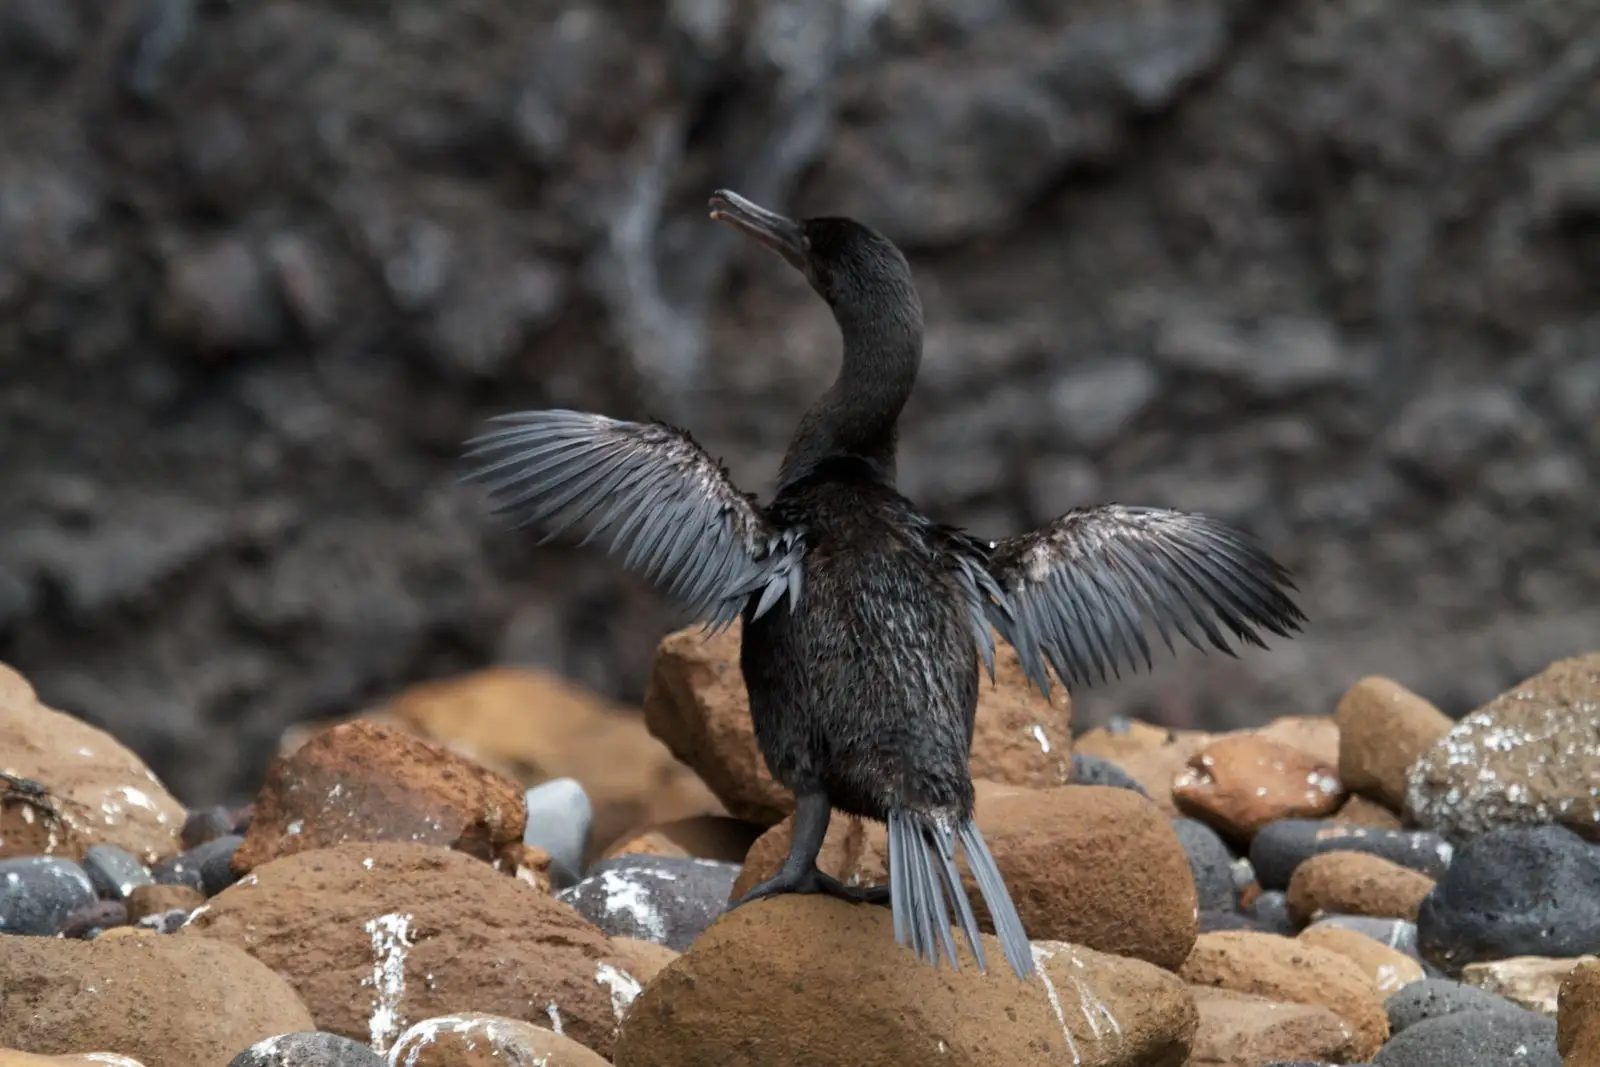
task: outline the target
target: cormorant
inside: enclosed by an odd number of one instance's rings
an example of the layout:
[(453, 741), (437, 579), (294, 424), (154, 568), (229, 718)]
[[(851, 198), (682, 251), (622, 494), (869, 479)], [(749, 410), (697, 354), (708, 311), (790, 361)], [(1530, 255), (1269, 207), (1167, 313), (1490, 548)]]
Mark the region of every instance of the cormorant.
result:
[[(832, 310), (843, 338), (842, 365), (834, 383), (805, 413), (783, 459), (773, 500), (765, 506), (733, 484), (725, 467), (677, 427), (567, 410), (530, 411), (498, 416), (467, 447), (478, 465), (467, 478), (487, 483), (497, 510), (543, 530), (543, 542), (580, 527), (713, 630), (743, 618), (741, 662), (757, 743), (772, 774), (797, 798), (791, 849), (779, 872), (732, 905), (784, 892), (821, 892), (858, 902), (890, 903), (896, 939), (938, 966), (938, 945), (956, 967), (947, 894), (981, 969), (987, 970), (976, 921), (954, 861), (959, 841), (1012, 969), (1024, 980), (1034, 969), (1028, 937), (976, 823), (969, 762), (981, 660), (994, 678), (992, 625), (1017, 651), (1028, 679), (1049, 695), (1047, 663), (1067, 686), (1153, 663), (1143, 627), (1152, 622), (1171, 651), (1173, 630), (1203, 651), (1197, 633), (1228, 655), (1234, 654), (1212, 617), (1241, 640), (1265, 648), (1257, 627), (1288, 638), (1303, 622), (1288, 571), (1243, 534), (1204, 515), (1114, 504), (1072, 509), (1039, 530), (992, 542), (930, 519), (895, 489), (897, 421), (918, 376), (924, 317), (909, 265), (899, 248), (872, 227), (844, 217), (788, 218), (721, 189), (710, 198), (710, 216), (753, 236), (801, 273)], [(889, 887), (851, 888), (819, 870), (815, 862), (834, 809), (888, 824)]]

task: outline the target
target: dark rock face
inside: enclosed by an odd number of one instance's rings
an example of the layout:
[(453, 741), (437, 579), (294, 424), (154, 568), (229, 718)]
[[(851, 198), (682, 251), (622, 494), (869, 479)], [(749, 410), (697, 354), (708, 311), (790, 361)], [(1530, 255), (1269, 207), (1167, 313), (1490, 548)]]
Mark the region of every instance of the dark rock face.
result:
[(1347, 825), (1327, 820), (1281, 819), (1267, 825), (1253, 839), (1250, 846), (1250, 858), (1259, 883), (1267, 889), (1286, 889), (1297, 867), (1311, 857), (1333, 851), (1351, 851), (1374, 855), (1437, 880), (1448, 869), (1454, 854), (1454, 847), (1437, 835), (1423, 831), (1390, 830)]
[(904, 421), (902, 483), (936, 514), (998, 537), (1095, 498), (1197, 508), (1247, 525), (1294, 568), (1315, 623), (1288, 672), (1274, 656), (1187, 658), (1106, 690), (1107, 710), (1150, 711), (1171, 691), (1193, 695), (1185, 715), (1217, 726), (1330, 705), (1353, 676), (1388, 673), (1456, 712), (1484, 701), (1600, 630), (1600, 539), (1573, 516), (1600, 454), (1600, 324), (1594, 319), (1593, 180), (1584, 178), (1587, 1), (1431, 7), (1212, 0), (1147, 8), (978, 2), (804, 5), (807, 33), (796, 36), (794, 2), (449, 5), (253, 4), (149, 4), (149, 17), (121, 19), (106, 4), (13, 3), (0, 20), (0, 452), (15, 475), (0, 480), (0, 657), (28, 674), (47, 701), (109, 726), (192, 806), (246, 794), (287, 721), (347, 711), (378, 691), (501, 656), (552, 666), (624, 699), (642, 694), (655, 640), (676, 621), (639, 585), (591, 552), (534, 551), (457, 484), (459, 445), (485, 415), (519, 405), (566, 405), (684, 420), (751, 491), (766, 491), (793, 421), (836, 366), (834, 325), (798, 276), (705, 219), (705, 195), (719, 184), (807, 213), (858, 212), (908, 245), (931, 310), (924, 377)]
[(1375, 1067), (1499, 1067), (1510, 1062), (1531, 1067), (1560, 1067), (1561, 1058), (1556, 1049), (1556, 1020), (1527, 1012), (1473, 1011), (1467, 1010), (1419, 1021), (1391, 1039), (1373, 1060)]
[(1519, 1005), (1495, 994), (1444, 978), (1429, 978), (1403, 986), (1387, 998), (1385, 1005), (1390, 1020), (1391, 1034), (1397, 1034), (1423, 1021), (1461, 1012), (1494, 1012), (1527, 1013)]
[(582, 881), (557, 893), (555, 898), (567, 904), (609, 936), (634, 938), (664, 945), (681, 952), (726, 909), (729, 895), (740, 869), (738, 865), (709, 860), (658, 856), (626, 855), (597, 863)]

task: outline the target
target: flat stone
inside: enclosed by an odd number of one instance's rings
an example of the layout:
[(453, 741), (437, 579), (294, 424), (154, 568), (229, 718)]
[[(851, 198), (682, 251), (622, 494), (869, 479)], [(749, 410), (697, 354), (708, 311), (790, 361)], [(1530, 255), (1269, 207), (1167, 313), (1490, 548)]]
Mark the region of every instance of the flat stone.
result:
[(1578, 958), (1563, 958), (1521, 957), (1470, 964), (1462, 969), (1461, 979), (1464, 984), (1498, 995), (1528, 1010), (1553, 1018), (1557, 1017), (1559, 996), (1563, 983), (1576, 968), (1586, 962), (1600, 964), (1600, 956), (1586, 956)]

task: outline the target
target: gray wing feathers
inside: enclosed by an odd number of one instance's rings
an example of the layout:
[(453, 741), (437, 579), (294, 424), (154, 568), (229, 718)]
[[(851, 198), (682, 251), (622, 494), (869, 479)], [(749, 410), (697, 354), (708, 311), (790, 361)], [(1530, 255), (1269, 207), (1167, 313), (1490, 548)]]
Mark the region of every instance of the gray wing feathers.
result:
[(581, 544), (599, 540), (627, 568), (646, 577), (700, 620), (722, 629), (737, 619), (750, 598), (759, 594), (757, 618), (787, 595), (793, 609), (802, 589), (803, 530), (774, 528), (750, 497), (734, 487), (725, 469), (685, 432), (662, 424), (623, 421), (596, 414), (546, 409), (490, 418), (491, 428), (467, 442), (466, 458), (477, 463), (466, 479), (486, 486), (496, 510), (513, 518), (516, 526), (540, 528), (543, 544), (575, 528), (586, 529)]
[(1264, 647), (1259, 628), (1288, 638), (1306, 618), (1287, 593), (1295, 588), (1286, 570), (1238, 530), (1205, 516), (1162, 509), (1109, 505), (1070, 511), (1045, 528), (997, 543), (989, 553), (989, 570), (1004, 591), (1004, 603), (989, 605), (991, 622), (1016, 649), (1028, 678), (1048, 695), (1046, 659), (1064, 684), (1090, 683), (1092, 671), (1104, 683), (1108, 671), (1120, 678), (1121, 666), (1153, 665), (1144, 625), (1152, 622), (1171, 652), (1173, 630), (1203, 652), (1199, 634), (1224, 654), (1235, 655), (1217, 624), (1241, 641)]

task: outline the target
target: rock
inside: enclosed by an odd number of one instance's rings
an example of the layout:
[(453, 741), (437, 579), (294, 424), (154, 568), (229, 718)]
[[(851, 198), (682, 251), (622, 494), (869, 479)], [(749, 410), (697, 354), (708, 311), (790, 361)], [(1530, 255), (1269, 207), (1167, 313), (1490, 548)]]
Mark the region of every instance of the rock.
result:
[(585, 865), (603, 845), (635, 826), (720, 811), (720, 805), (705, 784), (650, 734), (636, 709), (616, 704), (551, 671), (527, 668), (495, 668), (411, 687), (378, 709), (399, 725), (453, 748), (530, 786), (562, 776), (580, 781), (594, 811)]
[[(657, 649), (651, 682), (644, 701), (646, 725), (682, 762), (695, 769), (733, 815), (770, 827), (793, 811), (793, 796), (772, 778), (756, 745), (739, 658), (741, 626), (737, 624), (709, 639), (695, 626), (664, 637)], [(986, 671), (981, 678), (970, 764), (974, 777), (1015, 785), (1039, 788), (1067, 783), (1071, 776), (1070, 702), (1063, 687), (1053, 687), (1050, 701), (1026, 682), (1014, 649), (997, 639), (995, 682), (990, 683)]]
[(1332, 716), (1283, 716), (1249, 732), (1302, 750), (1322, 765), (1338, 767), (1341, 742), (1341, 728)]
[(122, 902), (99, 900), (80, 907), (67, 917), (60, 929), (61, 936), (67, 938), (92, 939), (108, 929), (125, 925), (129, 922), (127, 908)]
[(1349, 1055), (1356, 1060), (1371, 1058), (1388, 1036), (1388, 1020), (1381, 1001), (1368, 977), (1356, 963), (1336, 952), (1275, 935), (1240, 931), (1210, 933), (1198, 938), (1193, 952), (1178, 973), (1190, 985), (1215, 987), (1265, 997), (1271, 1000), (1326, 1007), (1354, 1029)]
[(1261, 891), (1259, 885), (1256, 881), (1253, 867), (1247, 857), (1241, 857), (1234, 860), (1230, 865), (1230, 878), (1236, 894), (1240, 895), (1241, 899), (1247, 890), (1252, 890), (1252, 897)]
[(216, 838), (232, 833), (234, 821), (232, 815), (225, 807), (213, 806), (208, 808), (192, 811), (188, 814), (180, 833), (180, 839), (184, 849), (192, 849)]
[(1336, 952), (1354, 961), (1366, 974), (1381, 997), (1386, 997), (1404, 986), (1426, 978), (1421, 963), (1403, 953), (1357, 931), (1337, 926), (1319, 925), (1302, 930), (1297, 939), (1305, 943)]
[(87, 873), (75, 863), (58, 857), (37, 856), (0, 860), (0, 934), (16, 934), (50, 936), (58, 934), (75, 911), (95, 902), (96, 893)]
[(1338, 769), (1345, 787), (1397, 812), (1405, 803), (1407, 774), (1414, 763), (1452, 728), (1453, 722), (1429, 702), (1393, 680), (1372, 675), (1360, 680), (1343, 695), (1334, 713), (1339, 729)]
[(165, 287), (153, 320), (167, 340), (188, 346), (210, 357), (271, 346), (280, 339), (284, 322), (280, 303), (275, 299), (263, 260), (251, 243), (231, 235), (203, 247), (174, 251), (167, 270)]
[(1025, 984), (1014, 980), (993, 937), (982, 938), (991, 971), (980, 975), (963, 942), (957, 941), (962, 970), (934, 969), (894, 942), (889, 910), (812, 895), (788, 895), (754, 902), (720, 917), (689, 950), (659, 973), (635, 1001), (623, 1024), (613, 1061), (619, 1067), (777, 1067), (800, 1063), (898, 1064), (915, 1062), (1016, 1067), (1071, 1062), (1086, 1067), (1178, 1067), (1186, 1058), (1197, 1021), (1193, 1001), (1178, 979), (1148, 964), (1051, 941), (1033, 943), (1040, 974)]
[(642, 985), (648, 984), (657, 973), (680, 955), (676, 950), (648, 941), (623, 937), (611, 937), (610, 942), (610, 953), (619, 970), (631, 976)]
[(652, 854), (716, 860), (742, 864), (750, 848), (766, 829), (758, 824), (724, 815), (703, 815), (653, 825), (630, 833), (604, 850), (606, 859), (628, 854)]
[(551, 860), (549, 854), (540, 849), (520, 843), (515, 843), (504, 848), (491, 864), (494, 868), (519, 879), (543, 893), (551, 893), (554, 887), (551, 875)]
[(1559, 661), (1461, 720), (1414, 764), (1408, 777), (1405, 807), (1407, 820), (1460, 844), (1497, 827), (1560, 824), (1595, 842), (1600, 842), (1600, 653)]
[(1248, 914), (1230, 910), (1201, 910), (1199, 914), (1199, 934), (1219, 931), (1234, 930), (1243, 930), (1263, 932), (1275, 932), (1260, 920)]
[(206, 898), (199, 890), (189, 885), (155, 884), (135, 888), (126, 902), (130, 922), (138, 922), (146, 917), (160, 915), (175, 910), (190, 912), (206, 903)]
[(234, 882), (235, 876), (231, 868), (232, 858), (244, 839), (237, 835), (229, 834), (214, 838), (156, 865), (153, 871), (154, 880), (159, 884), (188, 886), (206, 895), (213, 895)]
[(581, 784), (576, 779), (564, 777), (550, 780), (528, 789), (524, 795), (526, 822), (522, 838), (523, 844), (543, 850), (550, 857), (554, 884), (564, 887), (577, 881), (583, 869), (593, 823), (593, 807)]
[(609, 1067), (608, 1060), (568, 1037), (529, 1022), (480, 1013), (470, 1012), (424, 1020), (412, 1026), (396, 1040), (388, 1062), (412, 1067), (595, 1067)]
[(177, 934), (180, 939), (211, 938), (241, 947), (286, 977), (313, 1008), (318, 1029), (362, 1041), (383, 1052), (412, 1021), (476, 1009), (555, 1027), (603, 1054), (609, 1051), (616, 1022), (612, 983), (632, 981), (610, 959), (607, 938), (567, 906), (455, 849), (399, 842), (351, 842), (271, 860), (217, 896)]
[(737, 865), (705, 860), (668, 857), (626, 856), (599, 862), (582, 882), (557, 894), (557, 899), (567, 904), (608, 936), (637, 938), (682, 951), (725, 909), (731, 889), (741, 870)]
[(0, 1067), (146, 1067), (138, 1061), (119, 1054), (101, 1051), (58, 1056), (38, 1055), (0, 1047)]
[(257, 1043), (237, 1054), (226, 1067), (384, 1067), (389, 1061), (364, 1044), (332, 1034), (313, 1031), (275, 1035)]
[(1410, 984), (1386, 998), (1385, 1007), (1390, 1020), (1391, 1034), (1398, 1034), (1421, 1022), (1461, 1012), (1500, 1012), (1521, 1013), (1523, 1009), (1499, 996), (1448, 979), (1428, 978)]
[(42, 784), (47, 795), (40, 798), (54, 816), (0, 784), (0, 856), (57, 855), (76, 860), (93, 844), (118, 844), (146, 864), (177, 851), (184, 811), (139, 758), (105, 732), (39, 702), (30, 684), (11, 668), (0, 665), (0, 772)]
[(1573, 957), (1600, 952), (1600, 852), (1561, 826), (1493, 830), (1462, 847), (1432, 893), (1425, 898), (1418, 912), (1419, 948), (1425, 959), (1450, 972), (1469, 963), (1520, 956)]
[(1600, 1064), (1600, 961), (1589, 960), (1574, 968), (1563, 983), (1559, 995), (1558, 1034), (1558, 1051), (1568, 1058), (1565, 1067), (1595, 1067)]
[(1352, 794), (1343, 805), (1328, 820), (1335, 823), (1368, 828), (1399, 831), (1403, 829), (1403, 822), (1398, 814), (1386, 807), (1356, 794)]
[(192, 911), (179, 908), (149, 914), (135, 921), (135, 926), (147, 929), (159, 934), (171, 934), (182, 928), (199, 909)]
[(1415, 920), (1421, 901), (1436, 885), (1432, 879), (1370, 853), (1333, 851), (1320, 853), (1308, 859), (1296, 868), (1287, 893), (1290, 916), (1302, 927), (1321, 913), (1329, 913)]
[(1199, 986), (1192, 989), (1199, 1022), (1187, 1067), (1249, 1067), (1279, 1059), (1295, 1057), (1344, 1062), (1356, 1035), (1350, 1025), (1330, 1010), (1312, 1005), (1277, 1001), (1217, 988)]
[(1143, 786), (1148, 796), (1168, 815), (1180, 814), (1172, 796), (1173, 782), (1185, 769), (1190, 759), (1201, 751), (1215, 739), (1215, 735), (1195, 732), (1170, 732), (1140, 723), (1125, 734), (1111, 734), (1103, 728), (1088, 731), (1074, 742), (1074, 751), (1095, 755), (1114, 764)]
[(1287, 889), (1296, 868), (1310, 857), (1332, 851), (1359, 852), (1374, 855), (1437, 880), (1450, 865), (1454, 855), (1453, 847), (1438, 836), (1427, 832), (1387, 831), (1344, 825), (1329, 821), (1292, 819), (1275, 822), (1262, 829), (1251, 842), (1250, 858), (1260, 884), (1266, 889)]
[(1192, 819), (1178, 818), (1171, 820), (1172, 827), (1184, 849), (1196, 887), (1200, 910), (1224, 911), (1233, 909), (1238, 901), (1234, 885), (1233, 856), (1219, 836), (1208, 826)]
[(1495, 994), (1527, 1010), (1553, 1018), (1557, 1016), (1559, 995), (1564, 981), (1580, 964), (1600, 962), (1594, 955), (1577, 959), (1551, 959), (1536, 957), (1521, 957), (1470, 964), (1463, 968), (1461, 978), (1463, 984)]
[(1265, 930), (1285, 936), (1292, 936), (1297, 929), (1297, 925), (1290, 916), (1286, 894), (1281, 891), (1270, 890), (1259, 893), (1246, 909), (1248, 914)]
[(1508, 1063), (1520, 1067), (1562, 1067), (1556, 1048), (1556, 1021), (1528, 1013), (1510, 1014), (1466, 1011), (1418, 1022), (1393, 1038), (1373, 1059), (1374, 1067), (1502, 1067)]
[[(1060, 940), (1174, 969), (1187, 957), (1197, 932), (1196, 891), (1186, 855), (1169, 821), (1151, 801), (1132, 791), (1099, 786), (1066, 786), (1037, 790), (978, 781), (975, 817), (1016, 905), (1024, 929), (1036, 940)], [(834, 818), (819, 858), (819, 867), (849, 884), (878, 885), (887, 882), (887, 834), (880, 824)], [(789, 847), (791, 823), (787, 819), (756, 841), (730, 894), (734, 899), (779, 869)], [(992, 932), (992, 924), (975, 884), (967, 874), (963, 879), (981, 929)]]
[(1247, 843), (1266, 824), (1284, 818), (1313, 818), (1333, 813), (1345, 799), (1335, 768), (1294, 747), (1257, 734), (1242, 734), (1220, 737), (1190, 759), (1186, 767), (1173, 781), (1172, 796), (1180, 811), (1204, 821), (1234, 842)]
[(1307, 929), (1330, 927), (1349, 930), (1361, 934), (1406, 956), (1427, 968), (1417, 949), (1417, 933), (1415, 924), (1406, 920), (1392, 919), (1379, 919), (1363, 916), (1335, 915), (1326, 916), (1315, 921)]
[(134, 887), (152, 884), (152, 873), (130, 853), (116, 845), (100, 844), (89, 847), (85, 852), (81, 864), (99, 896), (108, 900), (125, 900)]
[(91, 941), (0, 937), (0, 971), (7, 979), (0, 987), (0, 1046), (54, 1055), (89, 1049), (115, 1049), (152, 1067), (182, 1067), (226, 1063), (237, 1051), (273, 1034), (312, 1029), (311, 1016), (289, 985), (274, 972), (235, 947), (202, 938), (106, 935)]
[(1085, 785), (1098, 785), (1132, 790), (1148, 797), (1145, 787), (1115, 764), (1096, 756), (1073, 751), (1071, 778), (1072, 784)]
[(516, 783), (448, 749), (392, 727), (356, 719), (321, 731), (287, 757), (274, 758), (255, 802), (249, 834), (233, 856), (232, 869), (241, 875), (268, 861), (312, 849), (353, 841), (398, 841), (449, 846), (488, 861), (502, 848), (521, 840), (525, 824), (523, 791)]

